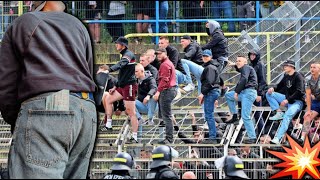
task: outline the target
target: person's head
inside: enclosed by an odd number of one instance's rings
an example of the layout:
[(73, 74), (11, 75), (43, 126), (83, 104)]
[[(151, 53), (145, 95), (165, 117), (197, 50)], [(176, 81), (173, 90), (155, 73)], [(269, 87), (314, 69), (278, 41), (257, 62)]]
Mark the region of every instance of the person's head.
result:
[(229, 149), (228, 154), (228, 156), (237, 156), (237, 151), (234, 149)]
[(260, 144), (270, 144), (271, 138), (268, 134), (261, 136), (260, 139)]
[(178, 157), (179, 155), (179, 153), (175, 150), (169, 146), (165, 145), (163, 145), (156, 147), (152, 152), (152, 158), (153, 160), (150, 166), (150, 168), (156, 168), (162, 166), (167, 166), (171, 165), (173, 161), (173, 157)]
[(109, 70), (109, 66), (105, 64), (104, 65), (100, 65), (98, 69), (97, 74), (104, 71)]
[(159, 39), (159, 48), (167, 48), (169, 45), (169, 38), (165, 36), (161, 36)]
[(64, 1), (33, 1), (32, 7), (32, 11), (42, 11), (47, 12), (51, 11), (62, 12), (64, 11), (66, 7), (64, 3), (62, 2)]
[(311, 75), (319, 75), (320, 71), (320, 63), (318, 62), (312, 62), (310, 66), (310, 69)]
[(151, 158), (151, 154), (149, 150), (143, 149), (140, 151), (140, 157), (143, 158)]
[(124, 49), (128, 48), (128, 40), (124, 37), (119, 37), (115, 42), (117, 51), (122, 51)]
[(150, 63), (151, 63), (156, 59), (155, 50), (153, 49), (148, 49), (146, 52), (146, 56), (147, 56)]
[(189, 35), (186, 35), (182, 36), (180, 41), (183, 49), (184, 48), (186, 48), (189, 44), (190, 46), (190, 44), (192, 40), (190, 36)]
[(283, 71), (287, 74), (293, 74), (291, 73), (295, 72), (295, 62), (291, 60), (288, 60), (284, 62), (283, 65)]
[(148, 66), (150, 64), (148, 56), (147, 57), (146, 53), (143, 53), (140, 57), (140, 62), (144, 68), (145, 67)]
[(199, 130), (195, 132), (194, 132), (193, 136), (195, 140), (199, 142), (203, 140), (204, 140), (204, 132), (200, 130)]
[(113, 164), (110, 169), (111, 170), (118, 171), (125, 170), (129, 171), (130, 170), (134, 167), (134, 158), (129, 154), (125, 152), (121, 152), (117, 154), (113, 160)]
[(206, 24), (206, 31), (208, 35), (212, 35), (214, 31), (215, 32), (217, 29), (221, 29), (221, 27), (219, 23), (217, 21), (213, 20), (209, 20)]
[(237, 68), (241, 69), (239, 68), (242, 68), (246, 63), (247, 65), (247, 58), (245, 56), (239, 55), (238, 55), (236, 60), (236, 64)]
[(207, 49), (203, 51), (202, 55), (202, 59), (204, 63), (206, 63), (212, 60), (212, 54), (211, 50)]
[(167, 52), (165, 48), (158, 48), (155, 53), (157, 56), (158, 60), (162, 62), (163, 61), (167, 58)]
[(248, 53), (248, 57), (251, 62), (256, 61), (260, 59), (260, 52), (257, 50), (253, 50)]
[(243, 146), (245, 147), (241, 147), (240, 149), (241, 155), (240, 153), (241, 157), (246, 158), (248, 157), (251, 151), (250, 146)]
[(195, 175), (192, 171), (188, 171), (186, 172), (182, 175), (182, 179), (197, 179)]
[(248, 177), (243, 170), (244, 169), (244, 165), (242, 160), (237, 156), (228, 156), (225, 158), (224, 167), (223, 167), (225, 174), (229, 177), (234, 177), (246, 179), (250, 179)]
[(143, 79), (145, 76), (144, 71), (145, 73), (143, 65), (139, 63), (137, 65), (136, 63), (135, 70), (135, 75), (137, 79)]

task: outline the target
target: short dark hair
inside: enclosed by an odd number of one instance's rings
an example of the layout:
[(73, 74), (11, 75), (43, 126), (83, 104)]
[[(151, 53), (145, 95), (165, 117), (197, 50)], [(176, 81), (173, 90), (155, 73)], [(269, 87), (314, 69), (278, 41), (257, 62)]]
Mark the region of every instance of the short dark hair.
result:
[(163, 39), (168, 40), (170, 39), (166, 36), (160, 36), (160, 40)]

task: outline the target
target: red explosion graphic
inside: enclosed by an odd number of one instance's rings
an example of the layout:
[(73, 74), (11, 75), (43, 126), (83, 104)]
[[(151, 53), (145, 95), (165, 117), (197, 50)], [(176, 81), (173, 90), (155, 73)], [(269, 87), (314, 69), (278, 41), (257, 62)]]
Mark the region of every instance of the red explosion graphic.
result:
[(280, 159), (284, 161), (284, 162), (276, 164), (274, 167), (285, 168), (271, 177), (270, 179), (283, 177), (288, 176), (292, 176), (293, 179), (300, 179), (307, 173), (315, 179), (319, 179), (320, 177), (317, 167), (320, 163), (320, 159), (318, 158), (320, 146), (319, 142), (311, 148), (309, 142), (308, 135), (304, 143), (303, 148), (288, 135), (287, 136), (291, 149), (283, 146), (282, 147), (286, 152), (286, 153), (267, 150), (267, 151)]

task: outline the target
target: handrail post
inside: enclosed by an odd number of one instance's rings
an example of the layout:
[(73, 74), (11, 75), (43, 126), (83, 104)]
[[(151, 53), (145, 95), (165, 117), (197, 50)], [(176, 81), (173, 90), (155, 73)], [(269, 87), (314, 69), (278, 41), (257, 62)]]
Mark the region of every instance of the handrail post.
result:
[(201, 40), (200, 36), (201, 38), (200, 34), (197, 34), (197, 40), (198, 44), (202, 43), (200, 42)]
[[(156, 24), (155, 22), (156, 28), (156, 33), (159, 33), (159, 9), (160, 11), (159, 5), (159, 1), (155, 1), (156, 3)], [(159, 38), (159, 36), (156, 36), (156, 44), (158, 44)], [(147, 3), (149, 2), (144, 2)]]
[(23, 1), (18, 1), (18, 16), (21, 16), (23, 13)]
[(266, 34), (267, 46), (267, 53), (266, 51), (267, 55), (267, 84), (270, 84), (271, 82), (271, 72), (270, 74), (271, 70), (271, 61), (270, 63), (271, 59), (270, 44), (270, 34)]

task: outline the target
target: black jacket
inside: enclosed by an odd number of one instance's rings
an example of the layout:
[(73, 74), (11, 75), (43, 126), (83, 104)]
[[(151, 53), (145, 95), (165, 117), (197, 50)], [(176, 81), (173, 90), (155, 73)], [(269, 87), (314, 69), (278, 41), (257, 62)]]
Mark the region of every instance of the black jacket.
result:
[(149, 64), (148, 66), (144, 67), (145, 71), (149, 71), (152, 75), (152, 76), (156, 81), (157, 83), (158, 77), (158, 71), (153, 65)]
[(215, 62), (212, 60), (208, 62), (203, 64), (204, 68), (203, 72), (200, 79), (201, 83), (201, 92), (203, 95), (207, 95), (212, 89), (219, 88), (220, 79), (219, 74), (219, 72), (217, 68), (220, 64), (217, 62)]
[[(256, 54), (256, 58), (254, 60), (250, 60), (250, 66), (253, 67), (257, 75), (258, 84), (257, 93), (258, 96), (265, 96), (266, 91), (267, 93), (268, 86), (267, 88), (266, 75), (266, 68), (262, 61), (260, 59), (260, 53), (259, 51), (255, 51), (254, 54)], [(251, 52), (249, 52), (248, 54), (249, 60), (250, 58)]]
[(159, 167), (150, 169), (150, 170), (147, 175), (147, 178), (145, 179), (180, 179), (180, 177), (168, 166), (161, 166)]
[(122, 56), (120, 61), (116, 64), (112, 66), (111, 66), (109, 71), (112, 72), (119, 70), (118, 80), (117, 87), (123, 87), (127, 85), (135, 84), (136, 83), (135, 70), (135, 62), (136, 62), (134, 54), (129, 50), (126, 47), (125, 49), (120, 52), (120, 53)]
[(143, 102), (143, 99), (148, 95), (152, 96), (151, 97), (156, 93), (157, 89), (157, 85), (155, 80), (151, 75), (150, 73), (146, 72), (145, 75), (146, 75), (145, 79), (141, 80), (138, 79), (138, 100), (142, 102)]
[(42, 93), (57, 91), (65, 89), (75, 92), (94, 92), (96, 87), (93, 78), (93, 65), (94, 61), (92, 47), (89, 34), (86, 28), (80, 20), (69, 14), (61, 12), (39, 12), (32, 12), (26, 13), (16, 18), (8, 28), (2, 40), (0, 54), (0, 81), (0, 110), (5, 121), (13, 126), (18, 114), (21, 102)]
[(174, 47), (169, 45), (168, 47), (167, 45), (166, 52), (167, 50), (167, 55), (169, 59), (173, 64), (175, 67), (175, 69), (179, 70), (181, 73), (186, 74), (182, 65), (181, 60), (179, 55), (179, 51)]
[(211, 49), (212, 53), (212, 57), (213, 59), (217, 59), (222, 56), (227, 57), (228, 55), (227, 39), (225, 37), (221, 29), (214, 29), (214, 27), (209, 21), (209, 32), (211, 37), (210, 42), (209, 42), (203, 46), (202, 45), (202, 50), (209, 49)]
[(161, 64), (157, 58), (155, 58), (155, 60), (151, 63), (150, 64), (158, 70), (160, 69), (160, 66)]
[(184, 50), (185, 53), (183, 59), (186, 59), (191, 61), (199, 65), (202, 65), (203, 64), (202, 57), (202, 50), (200, 46), (196, 41), (192, 41)]
[(287, 74), (284, 75), (279, 84), (278, 83), (275, 89), (276, 93), (277, 92), (284, 87), (285, 87), (285, 94), (286, 98), (290, 104), (294, 103), (296, 99), (297, 100), (300, 100), (304, 102), (305, 98), (305, 94), (304, 77), (298, 72), (296, 72), (291, 76)]
[(241, 73), (240, 77), (241, 76), (239, 81), (236, 86), (235, 91), (238, 95), (242, 90), (249, 88), (257, 89), (258, 84), (257, 80), (257, 76), (255, 70), (250, 66), (245, 64), (242, 68), (239, 69), (235, 68)]

